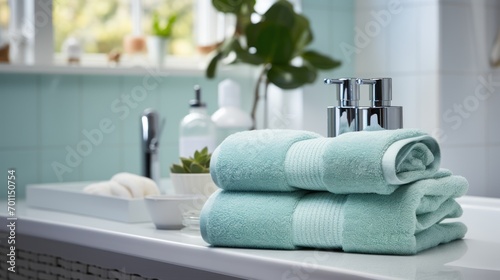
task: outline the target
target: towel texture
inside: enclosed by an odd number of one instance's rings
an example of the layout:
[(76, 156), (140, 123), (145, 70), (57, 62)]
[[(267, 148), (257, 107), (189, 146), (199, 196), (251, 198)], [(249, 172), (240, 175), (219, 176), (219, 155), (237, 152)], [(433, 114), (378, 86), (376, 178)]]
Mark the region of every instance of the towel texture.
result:
[(240, 191), (293, 191), (298, 189), (324, 191), (340, 194), (367, 193), (390, 194), (400, 185), (431, 177), (438, 171), (440, 162), (440, 150), (438, 144), (434, 138), (418, 130), (401, 129), (395, 130), (364, 131), (353, 133), (346, 133), (334, 138), (325, 138), (312, 132), (285, 130), (260, 130), (240, 132), (230, 136), (212, 153), (211, 174), (215, 183), (222, 189)]
[(296, 189), (288, 184), (286, 174), (284, 163), (288, 149), (295, 143), (304, 140), (322, 137), (318, 134), (304, 131), (290, 130), (255, 130), (236, 133), (226, 138), (216, 149), (213, 153), (211, 158), (210, 167), (211, 176), (217, 186), (224, 189), (258, 191), (291, 191)]
[(443, 219), (459, 217), (462, 213), (461, 206), (453, 199), (462, 195), (467, 191), (468, 183), (463, 177), (451, 175), (449, 171), (441, 170), (432, 178), (422, 180), (402, 186), (389, 195), (365, 194), (335, 194), (328, 192), (310, 192), (306, 191), (286, 192), (242, 192), (219, 190), (211, 196), (202, 210), (200, 224), (202, 236), (205, 241), (216, 246), (261, 248), (284, 249), (293, 249), (304, 247), (327, 249), (341, 249), (348, 252), (395, 254), (414, 254), (425, 249), (463, 237), (467, 229), (461, 222), (443, 223)]

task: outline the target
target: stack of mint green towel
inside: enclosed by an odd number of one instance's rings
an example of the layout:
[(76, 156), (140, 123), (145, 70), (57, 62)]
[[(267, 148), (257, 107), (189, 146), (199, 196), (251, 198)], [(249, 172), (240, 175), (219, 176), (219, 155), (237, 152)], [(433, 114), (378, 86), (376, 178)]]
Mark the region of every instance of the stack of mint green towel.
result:
[(457, 222), (447, 222), (446, 219), (462, 216), (462, 209), (455, 199), (465, 194), (468, 187), (466, 179), (440, 168), (440, 149), (435, 139), (417, 130), (399, 129), (346, 133), (334, 138), (326, 138), (311, 132), (292, 130), (259, 130), (236, 133), (227, 138), (213, 153), (211, 164), (211, 176), (220, 189), (209, 198), (202, 210), (200, 224), (202, 236), (206, 242), (215, 246), (254, 248), (285, 249), (312, 248), (341, 250), (350, 252), (408, 255), (464, 237), (467, 229), (464, 224)]

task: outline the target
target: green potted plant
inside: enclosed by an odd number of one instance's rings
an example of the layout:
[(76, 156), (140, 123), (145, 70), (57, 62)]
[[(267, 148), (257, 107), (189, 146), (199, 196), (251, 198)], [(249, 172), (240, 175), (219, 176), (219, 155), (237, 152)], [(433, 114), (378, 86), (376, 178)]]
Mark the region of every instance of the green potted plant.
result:
[(217, 188), (210, 175), (210, 163), (211, 155), (208, 151), (207, 147), (195, 152), (193, 156), (188, 158), (180, 157), (180, 164), (172, 164), (170, 168), (170, 176), (174, 189), (177, 194), (199, 194), (208, 198)]
[(219, 12), (234, 14), (236, 18), (236, 24), (234, 34), (224, 40), (213, 55), (206, 69), (206, 77), (211, 78), (215, 77), (218, 62), (230, 63), (244, 63), (257, 66), (261, 69), (255, 85), (253, 104), (251, 114), (255, 127), (255, 116), (260, 94), (260, 85), (264, 83), (265, 97), (267, 90), (267, 86), (271, 83), (282, 89), (294, 89), (316, 81), (318, 70), (329, 70), (340, 66), (341, 62), (321, 53), (307, 48), (313, 40), (313, 34), (309, 24), (309, 20), (304, 16), (295, 12), (292, 5), (284, 0), (278, 0), (263, 14), (258, 22), (252, 22), (250, 18), (255, 12), (254, 7), (256, 0), (212, 0), (213, 5)]
[(160, 17), (160, 15), (156, 12), (152, 16), (151, 35), (147, 39), (147, 43), (148, 53), (151, 61), (155, 63), (160, 67), (164, 66), (163, 65), (166, 48), (169, 40), (172, 35), (173, 27), (179, 15), (175, 13), (165, 18)]

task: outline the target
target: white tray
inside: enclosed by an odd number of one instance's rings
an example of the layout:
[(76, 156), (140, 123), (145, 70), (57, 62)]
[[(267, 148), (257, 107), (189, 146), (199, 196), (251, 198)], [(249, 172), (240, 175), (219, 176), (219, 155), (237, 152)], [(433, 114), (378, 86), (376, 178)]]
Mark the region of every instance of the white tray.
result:
[(28, 206), (72, 213), (129, 223), (147, 222), (152, 221), (150, 217), (145, 204), (144, 199), (128, 199), (87, 194), (82, 191), (84, 187), (93, 182), (76, 182), (72, 183), (31, 184), (27, 186), (27, 194), (26, 201)]

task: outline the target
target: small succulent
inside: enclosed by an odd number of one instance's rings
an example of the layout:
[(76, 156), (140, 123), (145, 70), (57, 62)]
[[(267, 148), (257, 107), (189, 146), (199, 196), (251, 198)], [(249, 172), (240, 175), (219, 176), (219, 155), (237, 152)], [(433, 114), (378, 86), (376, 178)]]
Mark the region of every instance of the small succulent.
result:
[(173, 164), (170, 168), (171, 173), (209, 173), (211, 155), (208, 151), (207, 146), (200, 151), (195, 151), (194, 156), (189, 158), (181, 157), (180, 156), (181, 164)]

